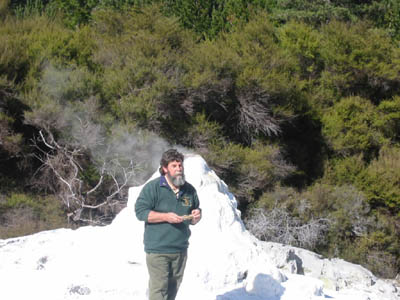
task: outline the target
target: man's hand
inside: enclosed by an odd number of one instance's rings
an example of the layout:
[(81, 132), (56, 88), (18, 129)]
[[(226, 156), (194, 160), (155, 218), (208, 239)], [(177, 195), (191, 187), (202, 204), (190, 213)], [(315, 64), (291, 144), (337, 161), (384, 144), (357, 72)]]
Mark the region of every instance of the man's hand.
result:
[(201, 217), (201, 210), (199, 209), (195, 209), (193, 210), (192, 210), (191, 214), (193, 217), (191, 224), (194, 225), (198, 223), (200, 221)]
[(179, 223), (183, 222), (183, 217), (179, 216), (173, 212), (165, 213), (158, 212), (152, 211), (151, 210), (148, 216), (148, 222), (151, 223), (158, 223), (162, 222), (175, 223)]
[(183, 222), (183, 217), (176, 214), (172, 212), (170, 212), (165, 214), (165, 221), (169, 223), (179, 223)]

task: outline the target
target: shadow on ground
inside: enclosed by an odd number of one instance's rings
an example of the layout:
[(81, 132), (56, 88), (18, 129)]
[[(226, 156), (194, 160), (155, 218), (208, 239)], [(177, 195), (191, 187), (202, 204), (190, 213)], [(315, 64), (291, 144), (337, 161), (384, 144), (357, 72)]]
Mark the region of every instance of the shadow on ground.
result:
[(285, 290), (281, 283), (275, 279), (271, 276), (266, 274), (257, 274), (255, 278), (252, 283), (250, 287), (248, 282), (248, 291), (245, 287), (236, 289), (217, 296), (215, 300), (280, 300)]

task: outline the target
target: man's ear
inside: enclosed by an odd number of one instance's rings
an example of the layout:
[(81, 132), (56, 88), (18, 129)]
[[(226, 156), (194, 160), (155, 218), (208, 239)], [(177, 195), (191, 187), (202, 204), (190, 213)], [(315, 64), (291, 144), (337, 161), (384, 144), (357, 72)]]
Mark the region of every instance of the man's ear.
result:
[(168, 169), (166, 167), (162, 166), (162, 169), (164, 173), (164, 175), (168, 173)]

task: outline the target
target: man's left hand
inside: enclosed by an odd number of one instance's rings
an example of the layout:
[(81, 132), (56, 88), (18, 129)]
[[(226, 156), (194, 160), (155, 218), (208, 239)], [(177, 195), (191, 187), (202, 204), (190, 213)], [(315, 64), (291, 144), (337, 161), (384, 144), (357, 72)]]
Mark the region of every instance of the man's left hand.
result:
[(193, 210), (192, 210), (191, 214), (193, 217), (191, 224), (194, 225), (198, 223), (200, 221), (201, 217), (201, 210), (199, 209), (195, 209)]

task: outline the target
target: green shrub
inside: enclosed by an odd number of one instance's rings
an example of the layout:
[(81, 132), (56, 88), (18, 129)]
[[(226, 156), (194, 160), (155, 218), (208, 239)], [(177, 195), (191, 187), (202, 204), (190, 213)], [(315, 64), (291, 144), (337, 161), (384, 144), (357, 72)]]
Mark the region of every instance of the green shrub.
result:
[(91, 18), (92, 10), (101, 2), (98, 0), (81, 1), (79, 0), (56, 0), (55, 3), (56, 7), (61, 10), (64, 16), (65, 24), (71, 28), (88, 23)]
[(146, 127), (164, 135), (178, 137), (182, 131), (174, 120), (186, 120), (185, 112), (181, 109), (182, 95), (182, 64), (181, 60), (188, 46), (192, 41), (191, 37), (179, 27), (175, 20), (164, 18), (155, 7), (148, 7), (139, 12), (129, 11), (121, 15), (111, 11), (99, 11), (95, 16), (95, 28), (98, 33), (100, 46), (95, 55), (96, 62), (104, 65), (104, 74), (101, 80), (104, 100), (114, 115), (128, 123)]
[(21, 25), (17, 21), (10, 19), (0, 25), (0, 53), (3, 53), (0, 57), (0, 72), (7, 80), (11, 81), (22, 82), (29, 69), (31, 62), (26, 49), (28, 45), (26, 36), (20, 33), (24, 30), (18, 27)]
[(373, 160), (368, 167), (359, 174), (356, 183), (359, 188), (364, 191), (371, 206), (376, 207), (388, 207), (393, 214), (400, 214), (400, 184), (398, 178), (400, 178), (400, 149), (397, 147), (385, 147), (381, 149), (378, 158)]
[(0, 76), (0, 96), (3, 102), (0, 108), (0, 153), (4, 151), (7, 153), (6, 158), (2, 158), (1, 160), (7, 160), (7, 155), (9, 160), (9, 158), (17, 156), (21, 152), (21, 148), (23, 143), (23, 137), (21, 133), (15, 132), (13, 128), (16, 121), (15, 118), (15, 112), (7, 106), (12, 106), (13, 100), (9, 99), (13, 97), (10, 96), (13, 86), (6, 79), (2, 80)]
[(378, 276), (385, 278), (393, 278), (398, 274), (398, 270), (400, 266), (399, 254), (400, 244), (400, 234), (398, 225), (400, 221), (398, 217), (394, 218), (383, 211), (375, 211), (373, 221), (368, 234), (361, 237), (346, 250), (342, 254), (345, 259), (362, 265), (370, 270)]
[(400, 96), (396, 96), (392, 99), (383, 101), (378, 105), (378, 110), (382, 116), (376, 120), (376, 126), (378, 126), (388, 139), (389, 138), (394, 142), (399, 142), (400, 138)]
[(263, 3), (262, 6), (268, 5), (272, 15), (270, 16), (278, 23), (285, 23), (291, 20), (295, 20), (299, 22), (304, 22), (316, 26), (328, 23), (333, 20), (340, 20), (346, 22), (354, 21), (358, 19), (352, 7), (352, 0), (350, 3), (346, 3), (334, 1), (312, 0), (288, 1), (271, 1), (265, 0), (263, 1), (253, 1), (256, 3)]
[(366, 17), (374, 22), (378, 27), (386, 29), (394, 38), (399, 39), (400, 37), (400, 5), (398, 1), (394, 0), (383, 0), (381, 1), (372, 1), (369, 5), (365, 5), (362, 12)]
[(212, 144), (209, 148), (209, 152), (205, 156), (207, 161), (226, 182), (230, 185), (235, 195), (241, 204), (245, 205), (258, 199), (262, 192), (273, 187), (275, 183), (290, 175), (294, 171), (294, 167), (284, 161), (280, 150), (277, 146), (257, 143), (251, 147), (245, 147), (231, 143), (223, 143), (221, 144)]
[(322, 117), (323, 129), (323, 133), (333, 150), (337, 153), (345, 156), (359, 154), (364, 154), (367, 158), (375, 155), (381, 146), (387, 142), (380, 130), (375, 124), (375, 120), (379, 117), (377, 109), (369, 100), (358, 97), (344, 98), (339, 102), (330, 108)]
[(94, 40), (91, 36), (91, 30), (87, 27), (80, 28), (79, 30), (73, 31), (66, 29), (56, 20), (52, 20), (45, 16), (35, 16), (24, 19), (11, 19), (2, 26), (0, 30), (0, 50), (3, 54), (0, 58), (0, 70), (3, 75), (7, 76), (7, 80), (23, 83), (23, 87), (29, 90), (34, 87), (41, 78), (41, 73), (50, 63), (66, 69), (72, 68), (78, 66), (94, 70), (97, 66), (92, 62), (92, 57), (95, 46)]
[(188, 71), (185, 75), (185, 83), (188, 88), (188, 101), (197, 112), (204, 112), (210, 119), (222, 125), (224, 134), (234, 141), (248, 145), (258, 138), (280, 134), (280, 124), (293, 117), (295, 113), (305, 110), (306, 103), (302, 90), (304, 84), (296, 73), (297, 61), (279, 46), (275, 29), (264, 14), (260, 14), (247, 24), (228, 34), (222, 35), (214, 41), (206, 41), (191, 50), (185, 62), (185, 66)]
[(19, 193), (13, 193), (7, 197), (3, 195), (0, 196), (0, 238), (3, 239), (25, 235), (32, 234), (39, 231), (54, 229), (62, 227), (69, 227), (66, 215), (59, 200), (53, 196), (42, 197)]
[(0, 6), (0, 21), (2, 21), (6, 17), (9, 12), (9, 6), (10, 0), (3, 0), (5, 1), (1, 1)]
[(44, 0), (27, 0), (25, 1), (12, 1), (11, 8), (14, 15), (18, 18), (27, 18), (44, 15), (48, 17), (53, 19), (57, 17), (59, 11), (54, 1)]
[(174, 15), (178, 18), (180, 23), (186, 28), (192, 29), (194, 31), (204, 38), (215, 38), (220, 32), (229, 31), (235, 24), (247, 21), (249, 17), (248, 1), (240, 0), (227, 0), (223, 1), (207, 0), (197, 2), (188, 0), (163, 0), (163, 9), (167, 15)]
[(368, 216), (370, 209), (364, 194), (352, 186), (338, 186), (333, 188), (331, 192), (327, 195), (331, 208), (328, 213), (331, 224), (328, 235), (329, 246), (328, 255), (338, 255), (335, 253), (342, 253), (346, 251), (346, 247), (360, 237), (367, 234), (371, 222)]
[(306, 211), (309, 207), (308, 200), (300, 195), (301, 193), (295, 190), (294, 188), (281, 186), (278, 184), (272, 188), (274, 189), (264, 192), (253, 206), (259, 208), (269, 211), (275, 208), (283, 209), (289, 212), (291, 216), (296, 217), (300, 219), (306, 220), (308, 215)]
[(398, 73), (400, 69), (399, 57), (400, 53), (399, 49), (395, 45), (388, 34), (383, 30), (376, 29), (367, 23), (363, 22), (352, 23), (351, 25), (341, 22), (332, 22), (321, 27), (321, 32), (324, 38), (322, 39), (321, 56), (325, 66), (324, 70), (321, 77), (321, 84), (325, 87), (334, 91), (337, 98), (356, 95), (378, 102), (383, 99), (390, 98), (394, 95), (399, 92), (399, 80)]
[[(96, 48), (90, 27), (85, 26), (73, 31), (69, 30), (54, 22), (47, 21), (47, 24), (42, 24), (42, 26), (34, 26), (33, 30), (28, 37), (29, 46), (27, 50), (31, 57), (40, 59), (44, 63), (51, 61), (58, 65), (66, 67), (75, 65), (87, 67), (93, 71), (96, 67), (92, 60), (92, 55)], [(46, 19), (42, 22), (45, 23)]]
[(206, 153), (208, 148), (212, 144), (218, 144), (223, 142), (221, 126), (217, 122), (208, 121), (204, 113), (197, 113), (192, 120), (192, 123), (185, 138), (185, 144), (189, 145), (190, 147), (195, 149), (201, 153)]
[(332, 159), (326, 162), (324, 173), (323, 181), (333, 185), (338, 185), (355, 184), (356, 181), (359, 175), (366, 167), (366, 163), (361, 155), (352, 156), (341, 158)]
[(293, 21), (279, 28), (278, 36), (281, 47), (287, 51), (289, 55), (294, 56), (298, 60), (299, 70), (298, 70), (303, 78), (315, 79), (320, 76), (320, 73), (324, 67), (324, 63), (321, 57), (321, 40), (322, 38), (319, 32), (309, 25)]
[(38, 207), (38, 203), (32, 198), (28, 195), (24, 194), (12, 193), (11, 195), (7, 197), (5, 202), (3, 203), (2, 204), (2, 209), (19, 208), (28, 206), (33, 208)]

